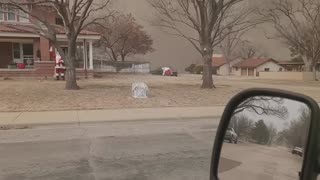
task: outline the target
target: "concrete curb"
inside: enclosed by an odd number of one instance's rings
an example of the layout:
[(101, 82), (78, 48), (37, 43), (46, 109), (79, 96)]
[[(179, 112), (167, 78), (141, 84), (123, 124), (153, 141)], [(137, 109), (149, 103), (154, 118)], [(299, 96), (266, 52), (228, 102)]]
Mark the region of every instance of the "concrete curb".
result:
[(21, 129), (30, 128), (38, 126), (55, 126), (64, 125), (77, 126), (94, 124), (101, 123), (135, 122), (148, 121), (160, 121), (181, 120), (204, 119), (216, 118), (220, 117), (224, 109), (224, 106), (214, 106), (212, 107), (185, 107), (163, 108), (137, 108), (131, 109), (97, 110), (69, 111), (36, 112), (24, 112), (4, 113), (0, 113), (0, 129)]
[(85, 126), (99, 124), (118, 123), (127, 123), (148, 122), (164, 122), (173, 120), (190, 121), (202, 119), (214, 119), (222, 117), (220, 116), (203, 116), (201, 117), (193, 117), (175, 118), (171, 118), (173, 117), (167, 118), (163, 118), (143, 119), (126, 119), (122, 120), (106, 121), (100, 120), (102, 121), (96, 121), (77, 123), (66, 122), (54, 123), (25, 123), (17, 124), (13, 125), (13, 124), (4, 125), (0, 125), (0, 130), (22, 129), (27, 129), (39, 127), (48, 126), (72, 126), (70, 127), (77, 126)]
[(83, 122), (79, 124), (79, 126), (86, 125), (94, 124), (98, 124), (103, 123), (103, 124), (112, 123), (127, 123), (144, 122), (146, 121), (151, 122), (164, 122), (173, 120), (177, 120), (186, 121), (184, 120), (191, 121), (197, 119), (212, 119), (219, 118), (222, 116), (203, 116), (201, 117), (193, 117), (175, 118), (161, 118), (143, 119), (138, 119), (124, 120), (106, 121), (101, 121), (87, 122)]

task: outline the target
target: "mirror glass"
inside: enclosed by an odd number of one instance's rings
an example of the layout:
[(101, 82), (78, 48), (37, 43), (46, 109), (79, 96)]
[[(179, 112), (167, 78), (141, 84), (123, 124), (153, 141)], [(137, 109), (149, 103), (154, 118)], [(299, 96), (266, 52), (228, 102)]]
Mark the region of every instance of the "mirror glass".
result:
[(311, 112), (307, 105), (300, 102), (278, 97), (260, 96), (255, 96), (247, 99), (238, 105), (234, 111), (227, 130), (225, 134), (220, 158), (219, 169), (219, 178), (222, 180), (236, 180), (240, 179), (251, 180), (273, 180), (277, 179), (282, 180), (295, 180), (299, 179), (299, 173), (302, 167), (303, 158), (307, 137), (310, 121), (310, 116)]

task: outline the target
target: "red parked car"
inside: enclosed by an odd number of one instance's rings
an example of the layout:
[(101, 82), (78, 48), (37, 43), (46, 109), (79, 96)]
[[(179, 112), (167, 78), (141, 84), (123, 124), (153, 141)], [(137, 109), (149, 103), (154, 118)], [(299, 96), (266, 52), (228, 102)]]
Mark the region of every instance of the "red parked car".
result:
[(163, 67), (162, 70), (163, 71), (162, 75), (165, 76), (178, 76), (178, 75), (177, 71), (170, 67)]
[(151, 70), (151, 74), (156, 75), (171, 76), (176, 76), (176, 77), (178, 76), (178, 72), (172, 68), (170, 67), (161, 67), (163, 68), (158, 68), (152, 71)]

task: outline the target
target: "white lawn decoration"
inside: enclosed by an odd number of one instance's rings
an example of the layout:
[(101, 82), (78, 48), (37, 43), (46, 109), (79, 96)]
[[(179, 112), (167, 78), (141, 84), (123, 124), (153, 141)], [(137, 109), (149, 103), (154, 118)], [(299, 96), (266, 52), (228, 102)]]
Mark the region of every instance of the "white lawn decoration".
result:
[(132, 96), (135, 98), (148, 98), (148, 95), (149, 89), (146, 83), (142, 82), (134, 82), (132, 85)]

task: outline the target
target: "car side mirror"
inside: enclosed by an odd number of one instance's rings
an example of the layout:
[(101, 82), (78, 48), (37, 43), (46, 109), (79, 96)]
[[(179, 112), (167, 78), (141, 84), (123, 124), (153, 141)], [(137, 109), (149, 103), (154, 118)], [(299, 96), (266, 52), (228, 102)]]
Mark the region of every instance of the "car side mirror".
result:
[(212, 153), (210, 172), (210, 180), (238, 180), (239, 178), (248, 180), (253, 179), (265, 179), (263, 180), (280, 179), (286, 180), (288, 179), (313, 180), (317, 179), (319, 133), (320, 131), (320, 112), (318, 104), (311, 98), (304, 95), (280, 90), (268, 89), (250, 89), (240, 93), (231, 99), (224, 111), (217, 132)]

